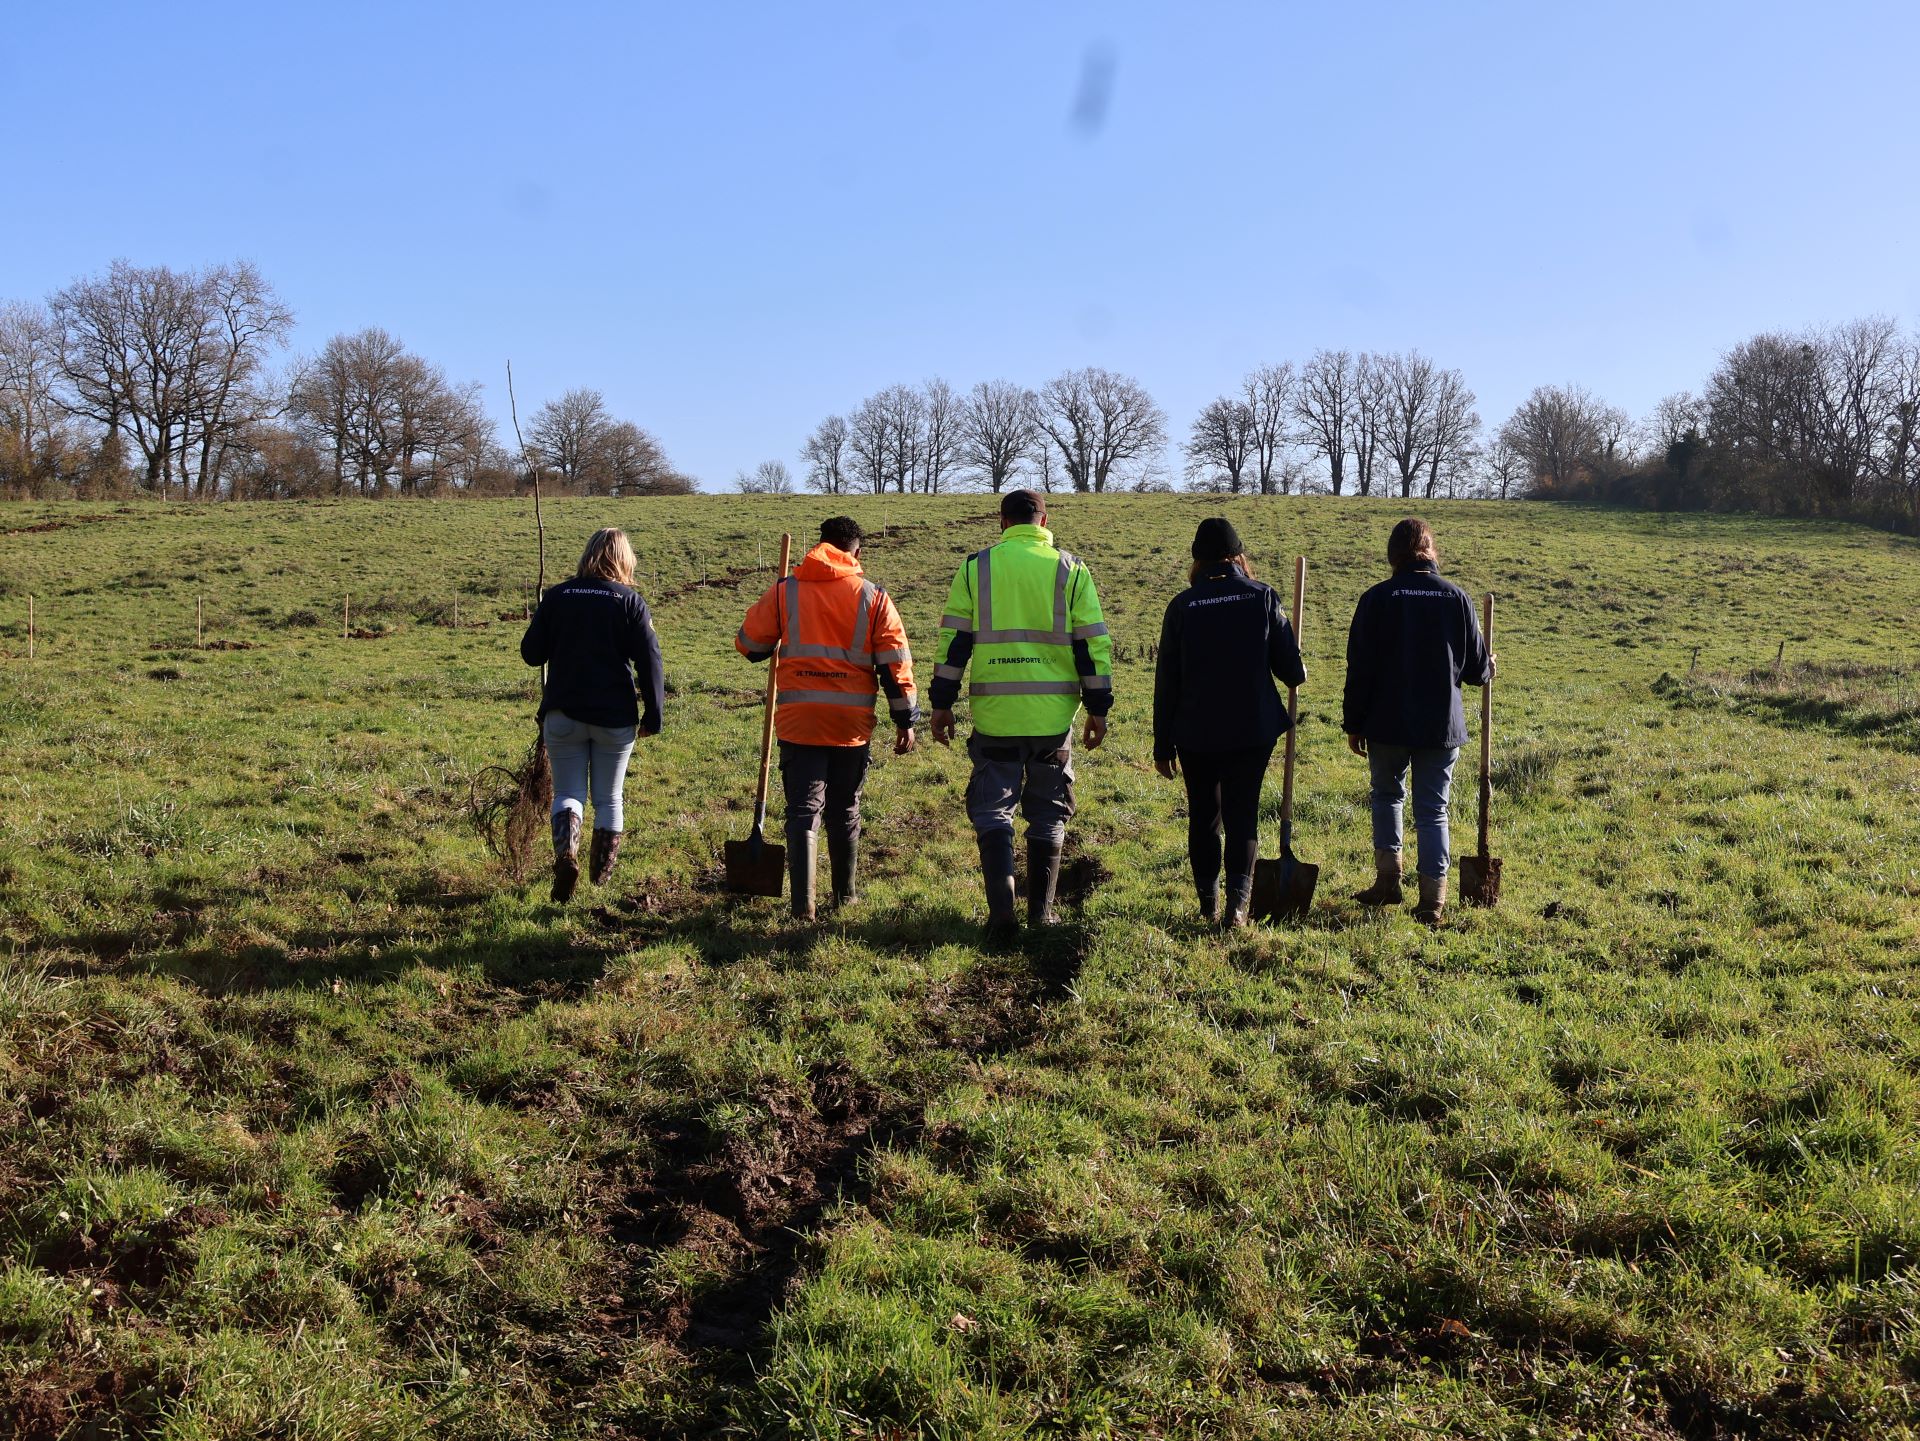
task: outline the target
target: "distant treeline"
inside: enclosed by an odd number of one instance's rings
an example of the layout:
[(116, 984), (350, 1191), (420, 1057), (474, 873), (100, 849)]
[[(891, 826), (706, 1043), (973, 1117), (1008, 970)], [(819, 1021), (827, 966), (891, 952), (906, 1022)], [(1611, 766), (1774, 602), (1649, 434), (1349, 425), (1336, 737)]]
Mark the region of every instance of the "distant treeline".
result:
[[(996, 379), (960, 392), (941, 379), (888, 386), (818, 425), (799, 448), (800, 478), (777, 458), (735, 475), (738, 491), (929, 494), (1021, 484), (1070, 491), (1197, 489), (1229, 493), (1532, 497), (1670, 509), (1718, 509), (1855, 518), (1920, 532), (1920, 338), (1874, 317), (1807, 334), (1760, 334), (1729, 349), (1699, 393), (1677, 392), (1639, 421), (1576, 385), (1539, 387), (1499, 426), (1487, 427), (1463, 375), (1421, 355), (1319, 350), (1305, 361), (1262, 365), (1200, 410), (1176, 448), (1166, 415), (1138, 379), (1095, 367), (1067, 371), (1036, 388)], [(457, 383), (379, 328), (332, 338), (313, 356), (285, 355), (293, 315), (250, 263), (189, 272), (119, 263), (38, 303), (0, 304), (0, 492), (10, 496), (253, 498), (509, 493), (535, 470), (554, 488), (585, 494), (677, 494), (696, 488), (644, 428), (610, 414), (599, 391), (578, 388), (536, 407), (526, 421), (526, 460), (503, 444), (480, 406), (480, 384)]]
[[(0, 493), (16, 497), (116, 497), (227, 499), (505, 493), (524, 484), (530, 467), (501, 444), (480, 404), (481, 385), (456, 382), (382, 329), (334, 336), (313, 356), (284, 353), (294, 316), (252, 264), (242, 262), (186, 272), (117, 262), (104, 274), (76, 281), (41, 303), (0, 303)], [(599, 392), (577, 388), (532, 410), (526, 427), (527, 459), (558, 489), (595, 494), (684, 493), (695, 484), (671, 466), (658, 442), (637, 424), (610, 415)]]

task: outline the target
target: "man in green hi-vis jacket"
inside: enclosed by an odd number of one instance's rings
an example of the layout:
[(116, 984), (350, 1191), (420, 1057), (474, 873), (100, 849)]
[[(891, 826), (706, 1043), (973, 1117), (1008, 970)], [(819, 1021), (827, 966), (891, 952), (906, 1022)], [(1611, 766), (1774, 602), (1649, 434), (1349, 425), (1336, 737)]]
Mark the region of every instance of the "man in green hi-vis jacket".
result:
[(968, 812), (977, 834), (988, 906), (988, 939), (1002, 943), (1016, 935), (1014, 819), (1016, 804), (1027, 819), (1029, 924), (1050, 925), (1067, 822), (1074, 813), (1071, 729), (1082, 703), (1088, 712), (1083, 741), (1089, 751), (1102, 744), (1112, 703), (1111, 644), (1091, 573), (1081, 560), (1055, 548), (1041, 494), (1017, 489), (1002, 497), (1000, 543), (966, 558), (955, 577), (946, 607), (930, 696), (933, 739), (950, 746), (956, 730), (953, 707), (969, 662), (973, 678), (969, 689), (974, 727), (966, 748), (974, 766), (967, 793)]

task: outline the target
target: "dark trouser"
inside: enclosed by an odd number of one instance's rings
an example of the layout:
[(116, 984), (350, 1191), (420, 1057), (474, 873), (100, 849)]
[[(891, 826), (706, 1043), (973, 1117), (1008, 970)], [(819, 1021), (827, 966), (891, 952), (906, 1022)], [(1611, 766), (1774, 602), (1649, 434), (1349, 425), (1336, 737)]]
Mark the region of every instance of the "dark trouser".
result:
[(1258, 850), (1258, 816), (1262, 785), (1273, 750), (1272, 745), (1232, 751), (1202, 752), (1180, 749), (1178, 756), (1185, 782), (1189, 806), (1188, 849), (1196, 887), (1204, 894), (1218, 882), (1223, 859), (1221, 832), (1225, 830), (1225, 867), (1229, 878), (1251, 876)]
[(1064, 844), (1066, 825), (1075, 812), (1070, 733), (1041, 737), (1025, 736), (1013, 737), (991, 736), (976, 732), (969, 736), (967, 748), (973, 767), (965, 798), (969, 817), (980, 837), (1000, 830), (1011, 836), (1016, 805), (1026, 818), (1029, 837), (1057, 847)]
[(824, 811), (829, 841), (857, 840), (861, 830), (860, 799), (869, 761), (869, 746), (827, 746), (798, 744), (780, 741), (780, 767), (786, 803), (785, 830), (789, 843), (797, 845), (817, 829)]

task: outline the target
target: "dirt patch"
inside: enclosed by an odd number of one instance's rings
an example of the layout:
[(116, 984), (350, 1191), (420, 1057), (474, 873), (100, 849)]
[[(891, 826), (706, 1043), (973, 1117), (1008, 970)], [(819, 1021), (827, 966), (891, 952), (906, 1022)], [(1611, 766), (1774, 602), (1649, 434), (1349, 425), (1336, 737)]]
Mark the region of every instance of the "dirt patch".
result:
[(199, 648), (204, 651), (244, 651), (257, 648), (255, 643), (242, 640), (223, 638), (204, 642)]
[(91, 1273), (118, 1285), (155, 1289), (191, 1264), (190, 1241), (201, 1230), (225, 1223), (229, 1213), (217, 1207), (186, 1206), (154, 1224), (127, 1228), (111, 1221), (95, 1223), (41, 1250), (35, 1261), (41, 1268), (57, 1273)]
[(813, 1069), (805, 1093), (784, 1084), (765, 1085), (753, 1099), (768, 1123), (749, 1136), (715, 1136), (698, 1118), (666, 1123), (653, 1136), (656, 1160), (648, 1179), (629, 1196), (612, 1222), (612, 1239), (639, 1252), (686, 1246), (714, 1264), (722, 1274), (716, 1282), (638, 1313), (643, 1326), (685, 1351), (746, 1351), (760, 1340), (768, 1317), (785, 1301), (803, 1264), (813, 1231), (830, 1205), (843, 1195), (864, 1200), (859, 1162), (879, 1147), (919, 1136), (924, 1108), (892, 1098), (837, 1064)]
[[(72, 1435), (108, 1434), (110, 1422), (120, 1422), (123, 1429), (113, 1434), (144, 1435), (169, 1398), (149, 1370), (76, 1368), (56, 1362), (22, 1374), (0, 1371), (0, 1441), (56, 1441)], [(86, 1429), (75, 1432), (75, 1423), (82, 1423)]]
[(1042, 987), (1038, 979), (1023, 968), (981, 963), (927, 989), (923, 1006), (922, 1026), (933, 1044), (977, 1056), (1000, 1055), (1023, 1047), (1034, 1039), (1044, 1022)]
[(107, 516), (83, 515), (67, 518), (50, 520), (26, 526), (0, 531), (0, 535), (9, 536), (48, 533), (86, 524), (100, 523), (112, 518)]

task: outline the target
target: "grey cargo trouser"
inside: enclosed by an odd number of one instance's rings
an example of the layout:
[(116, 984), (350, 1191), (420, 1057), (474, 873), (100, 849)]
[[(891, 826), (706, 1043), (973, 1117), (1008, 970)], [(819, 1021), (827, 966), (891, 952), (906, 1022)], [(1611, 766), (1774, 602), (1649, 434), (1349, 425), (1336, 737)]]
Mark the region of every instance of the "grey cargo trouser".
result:
[(975, 732), (968, 737), (967, 749), (973, 768), (966, 794), (967, 812), (977, 834), (984, 836), (1000, 830), (1012, 834), (1016, 804), (1027, 819), (1029, 836), (1058, 846), (1064, 843), (1066, 824), (1075, 812), (1070, 732), (1047, 736), (989, 736)]
[(858, 840), (861, 832), (860, 797), (869, 763), (869, 745), (833, 746), (799, 744), (780, 741), (780, 767), (786, 802), (785, 833), (790, 844), (799, 845), (816, 829), (824, 815), (829, 841)]

